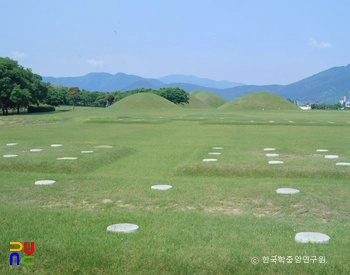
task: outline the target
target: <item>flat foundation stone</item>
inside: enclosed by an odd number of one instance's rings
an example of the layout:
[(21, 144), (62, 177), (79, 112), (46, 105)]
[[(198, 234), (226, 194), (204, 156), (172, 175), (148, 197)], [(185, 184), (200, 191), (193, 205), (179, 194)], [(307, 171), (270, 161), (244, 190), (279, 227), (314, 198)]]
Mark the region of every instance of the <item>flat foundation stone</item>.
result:
[(8, 158), (18, 157), (16, 156), (18, 155), (12, 154), (6, 154), (8, 155), (3, 155), (3, 157)]
[(75, 160), (79, 158), (76, 157), (60, 157), (62, 158), (57, 158), (57, 160)]
[(220, 155), (222, 153), (218, 152), (210, 152), (207, 154), (214, 155)]
[(267, 163), (272, 164), (283, 164), (283, 161), (270, 161)]
[(326, 149), (317, 149), (316, 152), (328, 152), (328, 150)]
[(289, 188), (280, 188), (275, 191), (279, 194), (296, 194), (301, 192), (297, 189)]
[(61, 147), (63, 145), (61, 144), (52, 144), (51, 147)]
[(96, 146), (93, 148), (99, 148), (97, 149), (102, 148), (112, 148), (112, 146), (106, 145), (98, 145), (100, 146)]
[(216, 159), (203, 159), (203, 162), (215, 162), (218, 160)]
[(275, 151), (277, 149), (273, 148), (264, 148), (264, 151)]
[(326, 155), (325, 158), (330, 159), (336, 159), (340, 157), (337, 155)]
[(40, 181), (36, 181), (35, 184), (36, 185), (51, 185), (56, 183), (56, 181), (52, 180), (38, 180)]
[(337, 162), (336, 165), (339, 166), (350, 166), (350, 163), (346, 162)]
[(172, 186), (170, 185), (154, 185), (150, 188), (152, 189), (161, 190), (168, 190), (172, 188)]
[(5, 145), (9, 146), (14, 146), (18, 144), (16, 143), (9, 143)]
[(225, 148), (221, 147), (212, 147), (212, 149), (217, 150), (221, 150)]
[(130, 233), (134, 233), (138, 231), (140, 227), (134, 224), (122, 223), (120, 224), (114, 224), (107, 227), (107, 231), (117, 232)]
[(30, 152), (40, 152), (44, 149), (30, 149)]
[(327, 235), (321, 233), (315, 232), (299, 232), (301, 233), (297, 233), (295, 237), (295, 241), (301, 243), (327, 243), (330, 239), (331, 238)]
[(267, 157), (277, 157), (280, 155), (278, 154), (266, 154)]
[(81, 153), (93, 153), (93, 151), (81, 151)]

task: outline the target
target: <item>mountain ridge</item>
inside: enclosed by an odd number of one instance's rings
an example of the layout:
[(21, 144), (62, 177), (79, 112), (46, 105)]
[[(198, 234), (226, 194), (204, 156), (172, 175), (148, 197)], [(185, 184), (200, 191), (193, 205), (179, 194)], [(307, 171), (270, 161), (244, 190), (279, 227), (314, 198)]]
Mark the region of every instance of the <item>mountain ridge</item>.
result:
[[(286, 85), (280, 85), (276, 84), (270, 85), (246, 85), (242, 83), (225, 81), (226, 80), (218, 81), (206, 78), (200, 78), (195, 76), (177, 75), (170, 75), (158, 78), (145, 78), (135, 75), (130, 75), (120, 72), (114, 75), (107, 73), (90, 73), (84, 76), (72, 77), (43, 77), (43, 82), (49, 82), (53, 84), (61, 84), (68, 87), (75, 86), (90, 91), (105, 91), (103, 92), (125, 91), (140, 88), (145, 88), (158, 89), (164, 87), (179, 87), (187, 92), (198, 91), (205, 91), (214, 93), (228, 101), (252, 92), (269, 92), (285, 98), (289, 98), (300, 103), (311, 102), (318, 102), (333, 103), (337, 102), (350, 92), (350, 63), (346, 66), (333, 67), (296, 82)], [(188, 81), (192, 83), (176, 82), (176, 80)], [(228, 85), (237, 85), (233, 87), (223, 88)], [(214, 87), (202, 86), (205, 84)]]

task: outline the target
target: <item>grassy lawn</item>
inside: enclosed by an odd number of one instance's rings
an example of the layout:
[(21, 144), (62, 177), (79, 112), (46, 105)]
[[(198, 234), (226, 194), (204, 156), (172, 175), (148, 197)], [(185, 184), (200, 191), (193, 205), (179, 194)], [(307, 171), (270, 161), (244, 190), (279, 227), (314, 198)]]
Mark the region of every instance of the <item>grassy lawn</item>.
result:
[[(349, 252), (350, 242), (350, 166), (336, 166), (335, 162), (350, 162), (350, 113), (345, 111), (227, 111), (223, 110), (179, 108), (160, 110), (77, 108), (60, 107), (55, 113), (0, 117), (0, 227), (1, 233), (0, 274), (320, 274), (350, 274)], [(9, 242), (35, 242), (34, 266), (9, 266)], [(302, 231), (320, 232), (332, 237), (327, 244), (303, 244), (294, 242), (295, 234)], [(117, 223), (133, 223), (140, 227), (139, 232), (132, 234), (106, 232), (107, 226)], [(300, 195), (278, 195), (275, 190), (282, 187), (299, 188)], [(50, 186), (36, 186), (35, 180), (53, 179), (58, 183)], [(168, 184), (174, 187), (167, 191), (152, 190), (151, 185)], [(274, 147), (279, 156), (274, 158), (266, 157), (265, 147)], [(269, 165), (268, 160), (282, 160), (283, 165)], [(340, 155), (338, 159), (324, 159), (325, 154)], [(77, 160), (55, 160), (60, 157), (78, 157)], [(204, 163), (203, 158), (217, 158), (216, 162)], [(93, 148), (99, 145), (111, 145), (111, 149)], [(3, 158), (4, 154), (18, 154), (16, 158)], [(94, 150), (92, 154), (82, 154), (81, 150)], [(33, 148), (42, 148), (42, 152), (29, 152)], [(316, 152), (316, 149), (329, 149), (326, 153)], [(294, 259), (298, 256), (305, 258), (299, 263)], [(254, 256), (259, 260), (258, 264), (251, 263)], [(287, 263), (287, 256), (292, 256), (293, 262)], [(63, 147), (50, 147), (59, 142)], [(216, 151), (215, 145), (225, 149)], [(219, 156), (208, 152), (222, 152)], [(281, 262), (273, 263), (274, 256)], [(17, 146), (5, 146), (15, 142)], [(325, 264), (319, 257), (325, 257)]]

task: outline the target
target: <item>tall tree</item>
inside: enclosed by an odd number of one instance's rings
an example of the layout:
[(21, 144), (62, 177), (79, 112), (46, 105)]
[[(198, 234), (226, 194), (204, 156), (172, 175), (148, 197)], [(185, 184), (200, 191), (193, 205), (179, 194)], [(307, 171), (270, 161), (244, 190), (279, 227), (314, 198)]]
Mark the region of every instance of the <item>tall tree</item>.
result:
[(76, 103), (80, 96), (79, 95), (80, 90), (79, 89), (78, 87), (70, 87), (67, 92), (67, 99), (72, 99), (73, 103), (73, 110)]
[(4, 58), (0, 57), (0, 103), (3, 115), (8, 115), (8, 108), (16, 107), (18, 114), (20, 107), (27, 107), (31, 104), (39, 104), (39, 102), (42, 102), (46, 95), (47, 91), (41, 82), (41, 76), (35, 74), (29, 69), (25, 69), (21, 66), (15, 61), (9, 58)]

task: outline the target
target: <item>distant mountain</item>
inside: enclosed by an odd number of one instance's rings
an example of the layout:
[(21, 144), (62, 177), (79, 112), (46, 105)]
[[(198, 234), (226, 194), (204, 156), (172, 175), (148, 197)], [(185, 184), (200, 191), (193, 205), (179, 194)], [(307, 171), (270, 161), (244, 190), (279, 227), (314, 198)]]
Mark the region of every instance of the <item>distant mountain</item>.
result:
[(179, 83), (187, 83), (210, 88), (222, 89), (231, 88), (233, 87), (245, 85), (244, 83), (231, 82), (224, 80), (220, 81), (216, 81), (211, 79), (205, 78), (200, 78), (195, 76), (189, 75), (190, 76), (184, 75), (176, 75), (172, 74), (174, 75), (170, 75), (159, 78), (157, 79), (159, 80), (166, 84)]
[(350, 64), (346, 66), (334, 67), (329, 69), (302, 80), (285, 86), (278, 90), (276, 93), (282, 97), (287, 98), (295, 99), (304, 102), (312, 102), (317, 101), (321, 102), (332, 103), (337, 102), (345, 96), (350, 97)]
[(110, 92), (119, 90), (123, 90), (127, 87), (139, 82), (145, 81), (145, 85), (152, 85), (156, 87), (163, 85), (163, 83), (155, 79), (146, 79), (139, 76), (133, 75), (128, 75), (124, 73), (118, 73), (114, 75), (107, 73), (90, 73), (84, 76), (74, 77), (43, 77), (43, 82), (49, 82), (53, 84), (61, 84), (68, 87), (76, 86), (82, 89), (90, 91), (99, 91)]
[[(318, 102), (333, 103), (338, 102), (346, 94), (350, 99), (350, 63), (349, 65), (340, 67), (334, 67), (294, 83), (287, 85), (243, 85), (245, 84), (226, 81), (218, 81), (191, 76), (177, 75), (173, 75), (162, 77), (158, 79), (144, 78), (134, 75), (129, 75), (122, 73), (118, 73), (114, 75), (106, 73), (91, 73), (84, 76), (76, 77), (61, 77), (57, 78), (51, 77), (43, 77), (43, 81), (52, 83), (61, 84), (68, 87), (76, 86), (89, 91), (125, 91), (140, 88), (145, 88), (158, 89), (162, 87), (178, 87), (188, 92), (197, 91), (203, 91), (215, 93), (228, 101), (252, 92), (269, 92), (280, 96), (286, 99), (296, 100), (301, 103), (310, 102)], [(228, 88), (218, 88), (218, 87), (232, 86)]]

